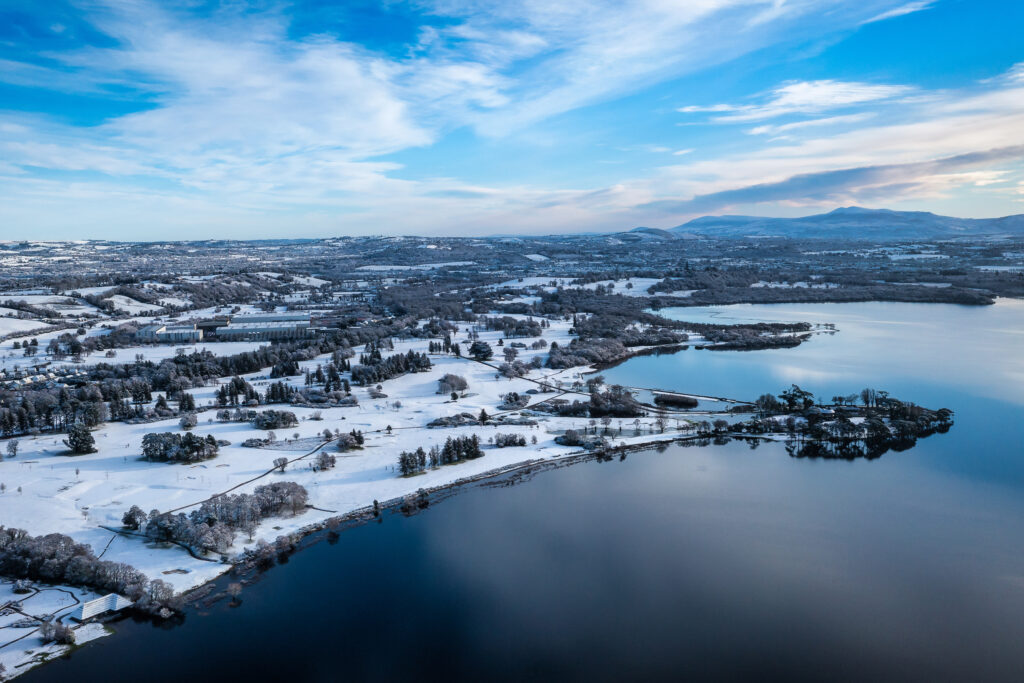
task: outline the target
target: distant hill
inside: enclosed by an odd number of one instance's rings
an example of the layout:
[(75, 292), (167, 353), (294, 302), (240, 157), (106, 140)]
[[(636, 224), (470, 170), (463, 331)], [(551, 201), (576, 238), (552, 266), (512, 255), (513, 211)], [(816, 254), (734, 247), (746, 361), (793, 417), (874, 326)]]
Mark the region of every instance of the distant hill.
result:
[(867, 209), (858, 207), (843, 207), (827, 213), (796, 218), (775, 218), (733, 215), (700, 217), (668, 230), (677, 237), (720, 237), (724, 238), (761, 237), (819, 238), (880, 241), (889, 240), (923, 240), (985, 235), (1024, 234), (1024, 214), (988, 219), (970, 219), (941, 216), (933, 213)]
[(673, 240), (677, 238), (672, 232), (662, 229), (646, 227), (637, 227), (626, 233), (619, 234), (620, 239), (624, 239), (645, 240), (649, 239), (660, 240)]

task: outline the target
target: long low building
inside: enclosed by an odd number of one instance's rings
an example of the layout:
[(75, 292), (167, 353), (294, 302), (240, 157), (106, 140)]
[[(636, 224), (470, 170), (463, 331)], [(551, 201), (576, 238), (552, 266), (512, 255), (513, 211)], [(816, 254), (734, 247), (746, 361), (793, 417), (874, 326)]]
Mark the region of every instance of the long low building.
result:
[(203, 340), (203, 330), (199, 329), (194, 325), (176, 325), (172, 326), (157, 324), (153, 324), (140, 327), (135, 336), (138, 340), (169, 343), (180, 342), (197, 342)]
[(134, 604), (131, 600), (123, 596), (112, 593), (99, 598), (89, 601), (81, 603), (71, 616), (77, 621), (82, 622), (94, 617), (100, 616), (106, 613), (120, 611)]
[(308, 324), (311, 318), (311, 314), (307, 312), (271, 312), (267, 313), (255, 313), (232, 316), (231, 321), (232, 325), (238, 324), (292, 322), (304, 322)]
[(311, 334), (310, 324), (307, 316), (306, 321), (280, 322), (255, 322), (233, 323), (217, 329), (217, 336), (219, 340), (248, 341), (263, 341), (285, 339), (299, 339), (307, 337)]
[(311, 335), (311, 313), (266, 313), (221, 317), (189, 324), (168, 325), (164, 324), (152, 324), (143, 326), (135, 333), (135, 337), (140, 340), (166, 343), (203, 341), (204, 336), (213, 340), (228, 341), (264, 341), (305, 338)]

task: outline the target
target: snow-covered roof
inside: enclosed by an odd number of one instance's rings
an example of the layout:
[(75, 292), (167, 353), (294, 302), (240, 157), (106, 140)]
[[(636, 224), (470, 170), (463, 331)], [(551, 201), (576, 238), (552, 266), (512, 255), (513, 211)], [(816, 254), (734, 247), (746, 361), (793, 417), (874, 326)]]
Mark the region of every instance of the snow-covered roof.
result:
[(82, 621), (107, 612), (115, 611), (119, 611), (134, 604), (129, 598), (114, 593), (112, 593), (100, 598), (82, 603), (79, 607), (72, 615), (75, 620)]

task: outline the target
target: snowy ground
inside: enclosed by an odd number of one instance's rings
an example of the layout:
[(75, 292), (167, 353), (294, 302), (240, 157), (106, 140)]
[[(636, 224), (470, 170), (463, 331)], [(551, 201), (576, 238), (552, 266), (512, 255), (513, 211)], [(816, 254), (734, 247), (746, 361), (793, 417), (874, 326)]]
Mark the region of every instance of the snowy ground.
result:
[[(467, 412), (477, 415), (482, 408), (494, 416), (503, 394), (510, 391), (525, 392), (538, 386), (526, 379), (497, 378), (493, 368), (467, 359), (438, 355), (430, 372), (405, 375), (382, 383), (388, 399), (370, 399), (366, 388), (352, 388), (361, 403), (357, 407), (313, 409), (288, 406), (270, 406), (294, 411), (301, 421), (297, 427), (277, 432), (277, 439), (315, 440), (325, 430), (361, 430), (367, 438), (364, 449), (339, 455), (336, 468), (316, 474), (303, 459), (238, 490), (244, 492), (273, 480), (297, 481), (309, 491), (311, 505), (320, 508), (292, 518), (270, 518), (262, 524), (252, 542), (240, 535), (232, 552), (239, 553), (259, 539), (271, 540), (334, 516), (372, 504), (530, 460), (558, 458), (579, 450), (557, 445), (553, 439), (569, 428), (584, 429), (589, 419), (538, 416), (536, 426), (486, 426), (428, 429), (424, 425), (438, 417)], [(198, 502), (271, 470), (273, 460), (284, 455), (294, 459), (307, 451), (243, 448), (243, 440), (266, 435), (247, 424), (214, 422), (214, 410), (201, 413), (196, 433), (230, 441), (215, 459), (195, 465), (149, 463), (140, 459), (141, 437), (150, 432), (179, 431), (177, 418), (140, 425), (110, 423), (95, 432), (98, 453), (74, 457), (66, 455), (60, 434), (20, 439), (20, 455), (0, 462), (0, 480), (6, 488), (0, 496), (0, 518), (6, 526), (23, 528), (36, 535), (60, 531), (92, 546), (97, 553), (106, 547), (103, 559), (130, 563), (151, 578), (162, 578), (180, 591), (199, 586), (227, 570), (230, 565), (196, 560), (180, 548), (149, 545), (137, 539), (118, 536), (100, 527), (120, 527), (122, 514), (133, 505), (163, 511)], [(484, 442), (496, 432), (525, 434), (529, 446), (498, 449), (487, 445), (484, 457), (404, 478), (396, 471), (398, 452), (440, 445), (450, 436), (478, 434)], [(678, 436), (678, 432), (654, 433), (653, 418), (646, 418), (642, 435), (634, 435), (633, 420), (613, 420), (611, 439), (616, 442), (639, 443)], [(470, 389), (457, 402), (437, 393), (438, 379), (448, 372), (466, 377)], [(566, 388), (583, 380), (584, 367), (563, 371), (539, 370), (528, 377), (563, 382)], [(555, 322), (543, 335), (548, 342), (569, 343), (568, 322)], [(197, 406), (212, 405), (217, 385), (194, 390)], [(394, 352), (426, 351), (429, 340), (396, 342)], [(175, 353), (175, 347), (141, 347), (140, 352), (155, 360)], [(480, 332), (480, 336), (494, 347), (496, 365), (502, 361), (497, 332)], [(242, 349), (224, 343), (203, 345), (225, 355)], [(0, 649), (4, 658), (28, 656), (17, 646)], [(262, 390), (268, 382), (263, 371), (246, 377)], [(118, 362), (134, 359), (134, 350), (118, 350)], [(528, 362), (538, 351), (519, 349), (519, 359)], [(549, 393), (532, 395), (531, 403), (560, 394)], [(314, 369), (326, 357), (301, 364)], [(466, 329), (453, 337), (465, 345)], [(289, 380), (300, 387), (302, 376)]]
[(191, 305), (192, 302), (188, 299), (180, 297), (175, 297), (163, 297), (159, 299), (159, 304), (166, 306), (187, 307)]
[(96, 315), (100, 312), (94, 307), (83, 300), (61, 295), (33, 294), (35, 295), (0, 295), (0, 300), (4, 301), (11, 300), (35, 306), (39, 306), (55, 310), (61, 317), (74, 317), (86, 315)]
[(0, 317), (0, 337), (11, 334), (37, 330), (43, 332), (51, 328), (51, 326), (34, 319), (27, 319)]
[[(77, 363), (67, 356), (58, 360), (46, 353), (45, 349), (49, 339), (70, 332), (63, 329), (38, 336), (40, 351), (34, 356), (26, 357), (22, 350), (13, 348), (14, 341), (23, 341), (23, 339), (13, 339), (0, 342), (0, 368), (13, 370), (17, 367), (24, 369), (40, 363), (49, 363), (48, 369), (64, 367), (79, 367), (100, 363), (108, 363), (114, 365), (135, 362), (137, 354), (142, 354), (146, 360), (157, 362), (166, 358), (171, 358), (180, 353), (191, 353), (199, 351), (208, 351), (219, 356), (231, 355), (254, 350), (267, 344), (267, 342), (242, 341), (238, 342), (202, 342), (195, 344), (168, 344), (136, 346), (114, 349), (114, 357), (107, 357), (105, 351), (99, 351), (83, 356), (83, 362)], [(88, 332), (95, 334), (107, 332), (95, 327)]]
[[(496, 379), (494, 369), (468, 360), (435, 355), (433, 370), (392, 379), (382, 385), (389, 398), (372, 400), (364, 388), (353, 388), (361, 403), (357, 407), (321, 409), (322, 421), (310, 419), (315, 409), (291, 407), (301, 420), (297, 427), (278, 434), (278, 438), (314, 438), (326, 428), (366, 432), (366, 448), (340, 458), (336, 470), (315, 474), (303, 463), (273, 476), (297, 481), (309, 489), (313, 505), (342, 512), (398, 496), (529, 459), (561, 456), (573, 450), (555, 445), (552, 438), (570, 427), (580, 428), (588, 420), (540, 417), (538, 426), (469, 427), (450, 429), (425, 429), (424, 425), (437, 417), (484, 410), (494, 414), (503, 393), (537, 388), (525, 379)], [(201, 413), (197, 433), (231, 441), (216, 459), (194, 466), (147, 463), (139, 459), (142, 436), (149, 432), (178, 431), (177, 419), (139, 425), (110, 423), (95, 432), (98, 453), (74, 457), (66, 456), (60, 435), (21, 438), (21, 454), (0, 464), (0, 480), (7, 488), (0, 498), (0, 517), (6, 525), (24, 528), (34, 534), (59, 531), (101, 549), (112, 537), (98, 525), (119, 526), (122, 513), (134, 504), (164, 510), (201, 500), (270, 469), (279, 451), (242, 448), (241, 441), (264, 434), (244, 424), (213, 422), (214, 412)], [(446, 467), (409, 479), (398, 477), (395, 468), (398, 452), (443, 443), (448, 436), (477, 433), (485, 440), (496, 431), (522, 433), (539, 441), (524, 448), (488, 449), (483, 459)], [(155, 578), (168, 569), (186, 568), (190, 573), (163, 577), (181, 590), (201, 583), (223, 570), (220, 566), (196, 561), (180, 550), (150, 549), (140, 542), (119, 538), (113, 543), (104, 558), (128, 562)], [(311, 512), (291, 520), (271, 519), (259, 535), (268, 539), (319, 520), (328, 513)], [(437, 379), (449, 372), (467, 377), (470, 387), (466, 397), (454, 402), (446, 395), (437, 395)], [(580, 379), (581, 368), (560, 372), (534, 371), (532, 378), (559, 378), (568, 385)], [(198, 405), (208, 405), (213, 401), (216, 385), (193, 391)], [(397, 343), (395, 351), (426, 350), (427, 340)], [(564, 322), (559, 329), (544, 334), (549, 341), (568, 341)], [(494, 344), (498, 333), (481, 333)], [(526, 361), (536, 352), (526, 350), (519, 354)], [(259, 387), (269, 380), (248, 376)], [(540, 393), (534, 400), (556, 395)], [(632, 434), (631, 422), (623, 431)], [(314, 368), (317, 360), (303, 364)], [(291, 379), (298, 386), (301, 376)]]
[(133, 315), (162, 312), (162, 307), (156, 305), (144, 303), (123, 295), (112, 295), (108, 300), (112, 302), (117, 309)]
[(116, 289), (116, 285), (108, 285), (106, 286), (102, 286), (78, 288), (61, 292), (65, 295), (69, 295), (73, 292), (77, 292), (79, 294), (84, 296), (91, 295), (101, 295), (113, 289)]
[(630, 294), (634, 293), (627, 287), (627, 283), (633, 283), (633, 289), (641, 290), (636, 295), (644, 294), (645, 289), (661, 279), (655, 278), (633, 278), (618, 280), (606, 280), (598, 282), (583, 284), (573, 284), (573, 278), (532, 276), (508, 280), (490, 286), (490, 288), (522, 288), (541, 287), (548, 291), (552, 291), (556, 287), (593, 289), (599, 284), (603, 286), (614, 284), (614, 293)]
[[(100, 596), (97, 594), (71, 587), (55, 587), (45, 584), (32, 584), (32, 593), (18, 594), (13, 591), (13, 581), (0, 581), (0, 662), (6, 670), (6, 677), (11, 677), (22, 673), (34, 666), (68, 651), (68, 646), (43, 643), (37, 632), (40, 619), (57, 619), (69, 625), (76, 624), (68, 617), (80, 603)], [(76, 644), (81, 644), (107, 634), (107, 630), (100, 624), (88, 624), (75, 627)]]
[(792, 283), (772, 281), (760, 281), (750, 285), (751, 288), (787, 289), (800, 288), (823, 289), (829, 289), (838, 288), (839, 285), (832, 283), (811, 283), (800, 281)]
[(370, 272), (380, 272), (410, 270), (430, 270), (449, 267), (465, 266), (474, 265), (474, 261), (454, 261), (447, 262), (412, 265), (374, 265), (360, 266), (355, 270)]
[[(573, 284), (573, 278), (558, 278), (533, 276), (517, 279), (507, 280), (489, 287), (493, 289), (508, 288), (540, 288), (547, 292), (553, 292), (557, 287), (594, 290), (598, 285), (606, 288), (610, 285), (612, 289), (612, 293), (627, 296), (641, 297), (652, 296), (648, 291), (651, 286), (662, 281), (662, 278), (630, 278), (615, 280), (604, 280), (596, 282), (583, 284)], [(690, 296), (695, 290), (679, 290), (671, 292), (661, 292), (658, 294), (673, 296)]]

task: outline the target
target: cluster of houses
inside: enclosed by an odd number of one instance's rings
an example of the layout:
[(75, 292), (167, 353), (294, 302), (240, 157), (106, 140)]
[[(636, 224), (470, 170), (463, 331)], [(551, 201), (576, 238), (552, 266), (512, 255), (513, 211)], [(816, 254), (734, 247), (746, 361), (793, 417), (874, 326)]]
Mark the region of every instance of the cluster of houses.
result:
[(6, 369), (0, 369), (0, 388), (11, 391), (36, 387), (52, 387), (79, 383), (88, 377), (88, 373), (78, 368), (61, 368), (45, 370), (45, 366), (38, 366), (30, 371), (10, 371)]
[(227, 341), (264, 341), (298, 339), (310, 336), (314, 330), (311, 325), (311, 316), (308, 312), (304, 313), (286, 312), (281, 313), (274, 312), (229, 316), (222, 316), (194, 323), (178, 324), (152, 324), (141, 327), (134, 335), (140, 341), (163, 343), (192, 343), (204, 340)]

